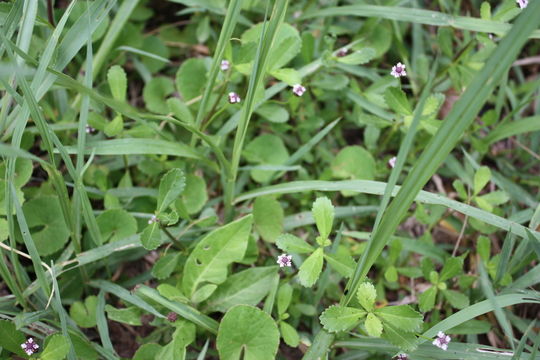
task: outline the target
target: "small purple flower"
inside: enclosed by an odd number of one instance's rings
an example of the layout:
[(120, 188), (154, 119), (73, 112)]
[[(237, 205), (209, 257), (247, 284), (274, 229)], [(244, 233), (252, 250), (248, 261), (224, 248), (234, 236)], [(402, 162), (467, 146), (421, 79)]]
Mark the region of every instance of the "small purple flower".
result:
[(295, 95), (299, 97), (300, 97), (305, 93), (306, 89), (305, 87), (300, 84), (295, 84), (297, 85), (294, 85), (292, 90)]
[(279, 256), (278, 255), (277, 264), (281, 267), (291, 267), (292, 265), (292, 257), (291, 255), (283, 254)]
[(22, 344), (21, 343), (21, 347), (25, 352), (26, 354), (30, 356), (31, 355), (38, 351), (39, 347), (39, 345), (33, 341), (35, 340), (31, 337), (27, 339), (27, 341)]
[(343, 57), (347, 55), (348, 53), (348, 49), (346, 48), (342, 48), (338, 50), (336, 54), (338, 58), (339, 57)]
[(397, 158), (395, 156), (393, 157), (390, 159), (389, 158), (388, 165), (392, 168), (394, 168), (396, 163)]
[(228, 99), (229, 103), (233, 104), (238, 103), (240, 103), (241, 99), (238, 94), (234, 92), (230, 92), (228, 95)]
[(528, 0), (516, 0), (516, 1), (521, 9), (522, 9), (526, 8), (528, 4)]
[(396, 78), (398, 78), (402, 76), (406, 76), (407, 75), (405, 70), (406, 66), (400, 62), (399, 61), (397, 65), (392, 67), (391, 75), (395, 77)]
[(148, 224), (158, 223), (157, 222), (159, 221), (155, 215), (151, 215), (153, 216), (148, 220)]
[(448, 348), (448, 344), (450, 343), (451, 339), (452, 338), (441, 331), (439, 331), (435, 340), (431, 343), (441, 349), (446, 351)]
[(90, 126), (91, 125), (86, 125), (85, 130), (86, 133), (91, 134), (95, 133), (96, 129)]
[(170, 322), (175, 322), (178, 318), (178, 317), (177, 313), (173, 312), (169, 312), (167, 315), (167, 320)]
[(400, 354), (396, 357), (396, 360), (409, 360), (408, 355), (406, 354), (402, 354), (404, 353)]
[(222, 71), (226, 71), (229, 70), (230, 66), (230, 62), (226, 60), (222, 60), (221, 63), (220, 67)]

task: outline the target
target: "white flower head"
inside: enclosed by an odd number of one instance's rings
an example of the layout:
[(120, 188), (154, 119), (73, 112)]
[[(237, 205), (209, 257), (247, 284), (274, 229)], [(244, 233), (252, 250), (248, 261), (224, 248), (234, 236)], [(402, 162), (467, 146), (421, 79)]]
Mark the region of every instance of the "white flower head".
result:
[(441, 331), (439, 331), (435, 339), (432, 343), (434, 345), (441, 349), (446, 351), (448, 348), (448, 344), (450, 343), (451, 339), (452, 338)]
[(397, 158), (395, 156), (393, 157), (390, 159), (389, 158), (388, 165), (392, 168), (394, 168), (396, 163)]
[(396, 358), (396, 360), (409, 360), (408, 355), (403, 353), (399, 354)]
[(300, 97), (305, 93), (306, 89), (305, 87), (300, 84), (295, 84), (292, 89), (293, 93), (297, 96)]
[(398, 62), (398, 64), (392, 67), (391, 75), (397, 78), (404, 76), (408, 75), (407, 74), (405, 70), (406, 66), (400, 62)]
[(89, 125), (86, 125), (85, 130), (86, 133), (91, 134), (95, 132), (97, 130)]
[(39, 345), (33, 341), (35, 340), (31, 337), (27, 339), (27, 341), (22, 344), (21, 343), (21, 347), (25, 352), (26, 354), (30, 356), (39, 350)]
[(225, 71), (229, 70), (230, 66), (230, 62), (227, 60), (222, 60), (221, 63), (220, 67), (222, 71)]
[(338, 50), (336, 54), (338, 58), (339, 57), (343, 57), (347, 55), (348, 53), (348, 48), (342, 48)]
[(521, 9), (522, 9), (526, 8), (528, 4), (528, 0), (516, 0), (516, 1)]
[(233, 104), (238, 103), (240, 103), (241, 99), (238, 94), (234, 92), (230, 92), (228, 95), (228, 99), (229, 103)]
[(302, 14), (302, 11), (298, 10), (293, 13), (293, 17), (294, 19), (298, 19)]
[(157, 222), (159, 221), (155, 215), (151, 215), (153, 216), (148, 220), (148, 224), (158, 223)]
[(283, 254), (277, 257), (277, 265), (278, 263), (280, 267), (291, 267), (292, 265), (292, 257), (291, 255)]

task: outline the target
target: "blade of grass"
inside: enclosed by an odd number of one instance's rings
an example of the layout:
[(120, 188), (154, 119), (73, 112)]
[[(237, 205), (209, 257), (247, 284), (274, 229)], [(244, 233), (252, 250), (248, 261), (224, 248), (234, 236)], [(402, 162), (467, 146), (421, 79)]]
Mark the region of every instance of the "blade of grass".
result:
[(284, 18), (288, 4), (288, 0), (276, 0), (269, 21), (264, 23), (254, 62), (253, 69), (249, 81), (248, 91), (246, 97), (245, 103), (242, 109), (242, 114), (237, 129), (233, 146), (230, 175), (226, 180), (224, 191), (225, 213), (228, 218), (232, 218), (232, 207), (235, 189), (235, 185), (241, 154), (250, 120), (255, 107), (255, 97), (256, 89), (263, 84), (264, 77), (269, 54), (279, 28)]
[[(331, 16), (353, 16), (386, 19), (427, 25), (438, 26), (449, 26), (458, 29), (502, 35), (508, 32), (513, 27), (509, 23), (462, 16), (454, 16), (435, 11), (414, 8), (391, 6), (363, 5), (352, 5), (348, 6), (329, 7), (304, 14), (301, 19), (317, 18)], [(530, 32), (529, 38), (540, 38), (540, 30)]]
[(105, 294), (104, 290), (101, 290), (98, 295), (98, 299), (96, 309), (96, 319), (99, 336), (101, 340), (102, 345), (104, 349), (114, 354), (115, 352), (112, 343), (110, 339), (107, 321), (105, 314), (105, 299), (104, 294)]

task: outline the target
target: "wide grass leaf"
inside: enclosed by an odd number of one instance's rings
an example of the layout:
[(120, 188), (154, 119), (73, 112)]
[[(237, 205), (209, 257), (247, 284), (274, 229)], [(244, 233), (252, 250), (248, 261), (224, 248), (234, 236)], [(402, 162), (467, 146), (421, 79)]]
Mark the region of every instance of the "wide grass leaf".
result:
[(244, 305), (239, 305), (230, 309), (223, 318), (220, 325), (217, 338), (217, 346), (221, 360), (239, 360), (242, 354), (244, 360), (270, 360), (274, 359), (278, 348), (280, 335), (277, 327), (273, 319), (267, 314), (261, 310), (255, 307)]
[(253, 219), (252, 214), (244, 217), (219, 228), (206, 235), (196, 246), (191, 253), (186, 262), (184, 268), (183, 286), (184, 292), (190, 298), (197, 289), (198, 286), (206, 282), (217, 284), (223, 283), (227, 277), (227, 266), (233, 262), (237, 262), (242, 260), (247, 249), (248, 239), (251, 230)]

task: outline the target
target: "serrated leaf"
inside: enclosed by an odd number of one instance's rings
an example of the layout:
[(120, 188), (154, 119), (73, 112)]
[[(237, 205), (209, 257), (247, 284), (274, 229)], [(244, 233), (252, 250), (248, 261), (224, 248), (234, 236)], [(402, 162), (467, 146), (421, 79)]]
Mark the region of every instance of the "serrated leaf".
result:
[(407, 352), (411, 352), (416, 349), (417, 345), (417, 338), (413, 333), (405, 332), (396, 328), (391, 324), (385, 324), (384, 327), (383, 337), (393, 344), (397, 346), (402, 350)]
[(456, 276), (462, 272), (463, 266), (463, 259), (460, 257), (451, 257), (445, 261), (445, 263), (440, 273), (439, 279), (440, 283), (446, 281)]
[(277, 247), (284, 251), (288, 253), (300, 254), (305, 253), (312, 253), (315, 249), (311, 245), (304, 240), (297, 237), (297, 236), (290, 234), (282, 234), (276, 239), (276, 243)]
[(159, 223), (152, 223), (145, 228), (141, 234), (141, 242), (144, 248), (148, 250), (153, 250), (160, 246), (162, 242), (161, 233)]
[(180, 169), (176, 168), (168, 171), (162, 178), (160, 182), (158, 194), (157, 209), (158, 214), (163, 211), (173, 202), (178, 198), (183, 191), (185, 187), (186, 180), (183, 171)]
[(474, 184), (473, 188), (474, 194), (472, 195), (477, 195), (487, 184), (490, 181), (491, 177), (491, 173), (490, 169), (486, 166), (482, 166), (475, 172), (474, 179)]
[(410, 104), (405, 93), (401, 89), (394, 87), (390, 87), (385, 90), (384, 96), (386, 103), (392, 110), (398, 114), (406, 116), (412, 115), (412, 109)]
[(237, 273), (231, 276), (223, 283), (217, 289), (207, 301), (205, 311), (211, 312), (218, 311), (225, 313), (227, 310), (236, 305), (257, 305), (268, 293), (272, 287), (272, 278), (276, 275), (278, 266), (271, 266), (269, 267), (257, 267), (248, 269)]
[(273, 360), (278, 350), (280, 334), (277, 326), (272, 318), (263, 311), (255, 307), (243, 305), (239, 305), (230, 309), (225, 315), (221, 321), (218, 332), (217, 341), (217, 347), (220, 359), (225, 360), (235, 360), (240, 358), (242, 351), (244, 355), (243, 360)]
[(334, 215), (334, 207), (331, 202), (327, 197), (320, 197), (315, 200), (312, 209), (312, 213), (316, 223), (316, 225), (320, 235), (325, 239), (327, 239), (331, 232), (333, 223)]
[(62, 334), (56, 334), (49, 337), (46, 342), (43, 352), (40, 356), (40, 360), (63, 360), (67, 355), (69, 351), (70, 346), (67, 340)]
[(336, 332), (347, 331), (353, 328), (358, 325), (361, 319), (366, 316), (366, 312), (360, 309), (349, 307), (344, 307), (339, 305), (329, 306), (321, 315), (320, 318), (321, 323), (326, 330), (330, 332)]
[(191, 297), (197, 289), (200, 284), (207, 282), (215, 284), (221, 284), (227, 279), (227, 267), (230, 263), (241, 261), (244, 257), (253, 220), (252, 214), (244, 217), (212, 231), (201, 240), (197, 244), (186, 261), (183, 274), (184, 274), (182, 286), (185, 294)]
[(407, 305), (399, 305), (397, 306), (389, 306), (378, 309), (375, 310), (375, 314), (381, 319), (384, 324), (390, 323), (397, 329), (408, 332), (412, 332), (419, 331), (423, 323), (423, 315), (417, 312), (411, 307)]
[(307, 258), (301, 266), (299, 270), (298, 276), (301, 284), (305, 287), (309, 287), (313, 286), (318, 279), (322, 270), (323, 262), (323, 248), (318, 248)]
[(486, 20), (490, 20), (491, 18), (491, 6), (489, 2), (485, 1), (483, 1), (481, 5), (480, 10), (481, 19)]
[(434, 308), (437, 292), (437, 288), (436, 286), (432, 286), (422, 293), (420, 295), (418, 299), (419, 307), (420, 311), (425, 312), (429, 311)]
[(284, 341), (288, 346), (293, 347), (297, 347), (299, 344), (300, 339), (298, 333), (295, 328), (290, 325), (284, 321), (280, 322), (280, 329), (281, 335)]
[(382, 334), (383, 327), (382, 323), (378, 317), (374, 314), (372, 313), (368, 313), (366, 319), (364, 326), (365, 324), (366, 331), (369, 336), (376, 337), (380, 337)]
[(158, 279), (162, 280), (168, 278), (172, 273), (176, 267), (181, 253), (171, 253), (161, 257), (154, 265), (152, 269), (152, 276)]
[(126, 97), (127, 85), (127, 77), (125, 72), (123, 68), (118, 65), (114, 65), (108, 70), (107, 75), (107, 79), (111, 93), (114, 99), (120, 101), (125, 101)]
[(375, 57), (376, 53), (373, 48), (364, 48), (354, 52), (349, 55), (342, 57), (337, 57), (337, 61), (344, 64), (357, 65), (361, 65), (366, 63), (370, 61)]
[(352, 257), (348, 252), (348, 250), (343, 251), (339, 251), (334, 253), (325, 254), (325, 258), (328, 264), (329, 265), (342, 276), (346, 278), (350, 277), (355, 269), (356, 263)]
[(266, 241), (271, 242), (275, 242), (276, 238), (282, 233), (283, 229), (284, 212), (279, 202), (271, 196), (266, 196), (262, 197), (258, 197), (255, 201), (253, 207), (253, 215), (255, 228), (262, 238)]
[(375, 302), (377, 295), (375, 288), (371, 283), (365, 282), (360, 284), (358, 288), (357, 294), (357, 298), (361, 306), (368, 312), (373, 310)]

